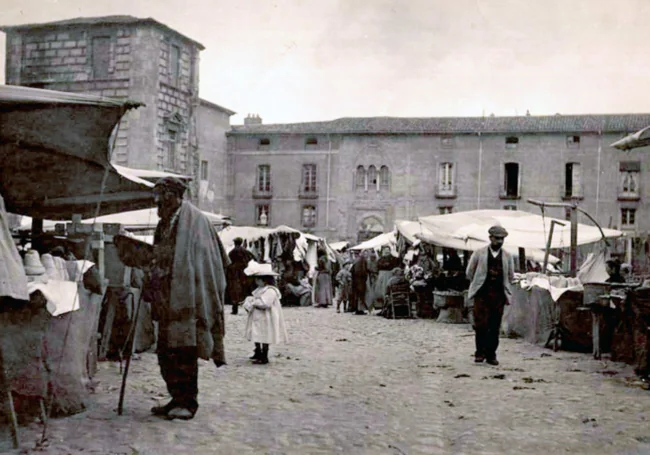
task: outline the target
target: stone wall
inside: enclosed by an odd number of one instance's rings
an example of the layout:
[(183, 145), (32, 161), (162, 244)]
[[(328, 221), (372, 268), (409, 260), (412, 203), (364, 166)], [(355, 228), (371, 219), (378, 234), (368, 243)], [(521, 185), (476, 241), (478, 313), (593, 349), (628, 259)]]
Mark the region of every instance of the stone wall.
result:
[[(154, 24), (123, 25), (97, 24), (9, 32), (7, 38), (7, 84), (22, 85), (55, 90), (87, 93), (101, 96), (132, 99), (145, 104), (141, 107), (131, 111), (125, 115), (118, 128), (112, 160), (117, 164), (144, 169), (161, 170), (166, 169), (196, 177), (199, 164), (197, 149), (196, 112), (198, 104), (198, 45)], [(108, 54), (108, 73), (99, 77), (93, 73), (93, 38), (106, 37), (110, 39)], [(171, 170), (167, 164), (168, 122), (176, 113), (181, 123), (178, 129), (176, 165)], [(178, 80), (171, 80), (171, 46), (177, 46), (179, 53)], [(198, 186), (192, 193), (198, 192)]]
[[(198, 206), (203, 210), (218, 213), (224, 213), (230, 215), (226, 202), (227, 183), (229, 176), (227, 165), (227, 143), (225, 134), (230, 128), (230, 115), (222, 110), (201, 101), (198, 111), (198, 151), (199, 169), (198, 178), (199, 182), (198, 189)], [(203, 179), (201, 173), (201, 164), (204, 160), (207, 164), (207, 179)]]
[[(299, 227), (299, 214), (302, 203), (298, 196), (301, 163), (318, 162), (319, 176), (318, 225), (315, 230), (319, 235), (356, 241), (357, 232), (366, 224), (381, 224), (386, 232), (391, 230), (396, 219), (416, 220), (420, 216), (440, 213), (441, 209), (449, 207), (455, 212), (468, 210), (513, 208), (540, 214), (539, 208), (529, 203), (528, 198), (554, 203), (563, 201), (566, 162), (580, 163), (582, 171), (582, 198), (577, 202), (605, 227), (621, 227), (620, 208), (636, 208), (636, 233), (647, 233), (650, 229), (650, 214), (647, 209), (647, 202), (650, 198), (650, 186), (643, 183), (650, 161), (646, 151), (621, 152), (608, 146), (627, 132), (606, 134), (579, 133), (580, 143), (576, 146), (568, 146), (566, 133), (520, 134), (517, 146), (513, 148), (506, 147), (507, 134), (459, 135), (450, 138), (439, 135), (331, 135), (331, 176), (329, 205), (325, 195), (329, 141), (319, 140), (319, 147), (311, 151), (304, 146), (307, 135), (252, 135), (236, 134), (229, 136), (229, 148), (233, 165), (233, 215), (243, 224), (254, 222), (255, 204), (268, 203), (272, 207), (271, 221), (273, 225), (286, 224)], [(640, 198), (637, 202), (618, 200), (620, 161), (641, 161)], [(390, 170), (389, 188), (357, 188), (354, 181), (358, 165), (380, 167), (385, 164)], [(273, 197), (269, 200), (254, 199), (252, 192), (259, 164), (270, 164), (273, 184)], [(519, 163), (521, 184), (519, 197), (510, 199), (503, 196), (504, 166), (508, 162)], [(437, 191), (439, 165), (449, 161), (455, 166), (455, 190), (453, 196), (441, 196)], [(546, 209), (546, 215), (564, 219), (564, 208)], [(269, 145), (260, 145), (261, 138), (269, 139)]]

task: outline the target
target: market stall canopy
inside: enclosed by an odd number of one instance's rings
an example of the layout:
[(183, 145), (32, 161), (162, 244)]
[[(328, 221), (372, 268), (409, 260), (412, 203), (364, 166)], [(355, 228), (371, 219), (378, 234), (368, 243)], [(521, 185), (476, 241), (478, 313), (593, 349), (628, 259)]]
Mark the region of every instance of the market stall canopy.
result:
[[(436, 235), (443, 234), (469, 245), (473, 242), (489, 243), (488, 228), (494, 225), (501, 225), (510, 233), (505, 239), (504, 246), (509, 247), (533, 248), (541, 250), (545, 249), (551, 223), (554, 219), (565, 226), (555, 225), (552, 240), (551, 249), (571, 247), (570, 230), (570, 223), (565, 220), (542, 216), (522, 211), (496, 210), (478, 210), (442, 215), (419, 217), (421, 224)], [(596, 242), (602, 239), (601, 232), (598, 227), (578, 223), (578, 245)], [(623, 232), (611, 229), (603, 229), (604, 237), (613, 238), (623, 236)]]
[(641, 147), (650, 146), (650, 126), (648, 126), (615, 142), (611, 144), (611, 146), (624, 151), (633, 149)]
[(187, 182), (188, 181), (192, 180), (192, 177), (184, 175), (155, 170), (138, 169), (126, 167), (114, 164), (112, 165), (120, 174), (134, 178), (142, 179), (154, 183), (158, 180), (165, 177), (174, 177)]
[(387, 246), (391, 247), (391, 250), (394, 250), (397, 243), (396, 236), (395, 232), (390, 232), (388, 233), (384, 233), (370, 239), (350, 248), (352, 250), (366, 250), (371, 249), (375, 250), (379, 249), (383, 246)]
[[(443, 231), (433, 231), (427, 228), (420, 222), (397, 220), (395, 223), (398, 232), (413, 243), (410, 239), (420, 240), (440, 247), (466, 251), (475, 251), (487, 245), (489, 242), (469, 238), (465, 240), (458, 238)], [(526, 248), (526, 258), (538, 262), (543, 262), (544, 258), (544, 251), (537, 248)], [(519, 255), (518, 247), (511, 245), (504, 245), (504, 249), (515, 256)], [(559, 258), (549, 254), (549, 263), (554, 264), (561, 262)]]
[(109, 145), (111, 134), (125, 112), (141, 104), (132, 101), (14, 86), (0, 86), (0, 192), (3, 196), (8, 212), (45, 219), (60, 220), (70, 219), (73, 214), (89, 217), (93, 216), (100, 201), (99, 215), (153, 207), (152, 183), (133, 176), (122, 174), (111, 165)]
[[(94, 219), (88, 219), (81, 222), (86, 223), (90, 223), (94, 222), (104, 224), (121, 224), (125, 229), (130, 231), (152, 229), (156, 227), (160, 218), (158, 217), (156, 208), (124, 212), (101, 216)], [(229, 223), (230, 218), (226, 216), (207, 212), (203, 212), (210, 220), (213, 226), (222, 226)], [(29, 230), (31, 227), (31, 217), (23, 217), (21, 220), (20, 230)], [(56, 224), (62, 222), (48, 220), (43, 223), (44, 230), (54, 230)]]

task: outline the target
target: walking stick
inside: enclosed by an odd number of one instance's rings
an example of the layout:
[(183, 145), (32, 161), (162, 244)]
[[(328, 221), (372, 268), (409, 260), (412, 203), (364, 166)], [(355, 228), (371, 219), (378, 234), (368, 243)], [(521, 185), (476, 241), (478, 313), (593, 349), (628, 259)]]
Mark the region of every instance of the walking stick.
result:
[[(125, 344), (125, 350), (127, 354), (124, 372), (123, 373), (118, 406), (118, 415), (122, 415), (126, 384), (129, 368), (135, 345), (135, 335), (143, 294), (141, 291), (137, 305), (131, 329), (127, 337)], [(133, 300), (133, 294), (131, 294), (132, 302)]]

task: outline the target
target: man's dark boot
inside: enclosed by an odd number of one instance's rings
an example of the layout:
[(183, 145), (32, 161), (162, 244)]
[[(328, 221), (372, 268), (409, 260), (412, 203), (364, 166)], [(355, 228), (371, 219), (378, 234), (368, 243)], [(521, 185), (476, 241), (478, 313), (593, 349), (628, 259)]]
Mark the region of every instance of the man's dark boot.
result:
[(165, 405), (161, 406), (155, 406), (151, 408), (151, 411), (153, 415), (160, 416), (166, 416), (169, 412), (172, 409), (176, 407), (176, 403), (172, 400), (170, 402)]
[(489, 358), (485, 361), (490, 365), (496, 366), (500, 364), (499, 363), (495, 356), (494, 358)]
[(233, 315), (237, 315), (238, 313), (238, 304), (233, 303), (232, 306), (231, 314)]

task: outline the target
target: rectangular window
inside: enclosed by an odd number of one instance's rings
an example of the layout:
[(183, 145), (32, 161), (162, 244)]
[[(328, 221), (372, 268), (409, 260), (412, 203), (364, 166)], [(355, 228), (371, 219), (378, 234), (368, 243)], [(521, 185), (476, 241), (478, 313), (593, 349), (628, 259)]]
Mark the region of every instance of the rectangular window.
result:
[(256, 224), (259, 226), (266, 226), (270, 225), (270, 206), (267, 204), (260, 204), (255, 207)]
[(104, 79), (109, 78), (111, 37), (101, 36), (92, 38), (92, 61), (93, 79)]
[(506, 149), (516, 149), (518, 145), (519, 141), (519, 138), (514, 136), (509, 136), (511, 137), (506, 137), (505, 141), (505, 145)]
[(451, 206), (440, 206), (439, 208), (439, 212), (441, 215), (454, 213), (453, 212), (453, 207)]
[(304, 192), (316, 192), (317, 188), (317, 183), (316, 164), (303, 164), (302, 181), (302, 188)]
[(565, 220), (570, 221), (571, 219), (571, 211), (572, 209), (568, 207), (565, 207), (564, 214), (565, 215), (564, 218)]
[(308, 228), (312, 228), (316, 226), (316, 207), (311, 205), (303, 206), (302, 211), (302, 227)]
[(305, 146), (308, 148), (313, 148), (317, 146), (318, 145), (318, 141), (316, 137), (308, 137), (305, 142)]
[(438, 186), (439, 192), (453, 192), (454, 182), (454, 174), (453, 163), (446, 162), (439, 165)]
[(258, 168), (257, 183), (258, 181), (258, 191), (263, 192), (271, 192), (271, 182), (270, 165), (259, 165)]
[(171, 170), (175, 170), (177, 165), (177, 159), (176, 161), (178, 139), (177, 132), (169, 129), (168, 133), (167, 142), (167, 168)]
[(201, 180), (207, 181), (208, 179), (208, 161), (203, 160), (202, 162), (201, 160), (200, 171)]
[(270, 139), (268, 138), (260, 138), (258, 142), (258, 149), (261, 150), (266, 150), (270, 148)]
[(515, 205), (506, 205), (502, 208), (505, 210), (515, 211), (517, 210), (517, 206)]
[(581, 197), (582, 193), (581, 188), (581, 167), (579, 163), (567, 163), (565, 166), (565, 178), (564, 197), (566, 198)]
[(504, 168), (504, 195), (507, 197), (519, 197), (519, 184), (520, 180), (519, 169), (519, 163), (505, 163)]
[(181, 48), (177, 45), (171, 45), (170, 50), (170, 63), (169, 61), (170, 68), (170, 84), (176, 87), (180, 86), (179, 85), (180, 74), (181, 60)]
[(619, 172), (620, 176), (619, 191), (619, 199), (640, 199), (640, 190), (639, 186), (640, 182), (640, 171), (641, 169), (640, 162), (633, 162), (629, 161), (627, 162), (620, 162)]
[(567, 148), (579, 148), (580, 144), (580, 136), (576, 135), (571, 135), (566, 137)]
[(621, 209), (621, 226), (624, 227), (632, 227), (635, 225), (636, 209), (630, 208), (625, 208)]

